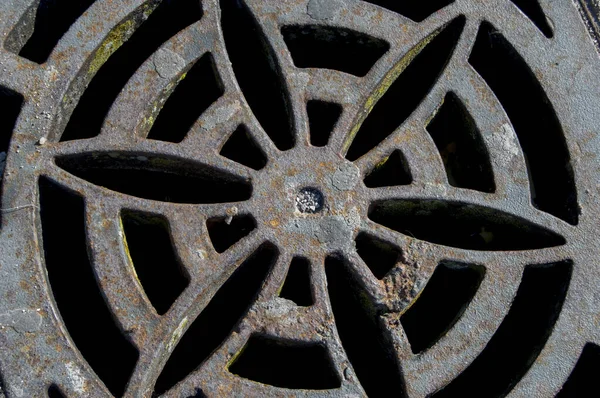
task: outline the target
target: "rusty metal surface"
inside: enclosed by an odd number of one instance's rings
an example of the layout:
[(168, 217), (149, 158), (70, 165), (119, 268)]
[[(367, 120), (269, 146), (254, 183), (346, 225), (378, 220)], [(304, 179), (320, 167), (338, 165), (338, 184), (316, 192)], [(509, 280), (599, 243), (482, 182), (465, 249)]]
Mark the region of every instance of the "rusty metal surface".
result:
[[(139, 354), (122, 397), (150, 397), (156, 395), (155, 384), (181, 339), (235, 270), (265, 242), (276, 259), (246, 312), (200, 365), (164, 394), (169, 397), (282, 396), (378, 396), (365, 390), (363, 375), (347, 351), (354, 349), (341, 336), (331, 295), (333, 267), (344, 267), (354, 278), (363, 298), (375, 308), (382, 344), (401, 375), (400, 386), (389, 395), (413, 397), (435, 396), (476, 362), (511, 309), (527, 266), (547, 264), (569, 267), (566, 293), (540, 349), (506, 390), (488, 396), (553, 397), (562, 389), (587, 343), (600, 344), (600, 248), (598, 222), (600, 211), (600, 60), (581, 16), (585, 2), (540, 0), (553, 34), (548, 38), (511, 0), (457, 0), (418, 22), (369, 2), (354, 0), (202, 1), (202, 17), (157, 47), (120, 90), (96, 137), (61, 141), (61, 137), (78, 102), (101, 67), (153, 12), (159, 0), (96, 0), (70, 28), (41, 65), (17, 54), (32, 32), (38, 1), (12, 0), (0, 2), (0, 87), (22, 95), (25, 100), (11, 138), (2, 185), (2, 225), (0, 240), (0, 397), (45, 397), (53, 384), (67, 397), (103, 397), (112, 395), (70, 336), (48, 276), (43, 243), (44, 213), (39, 184), (53, 184), (85, 200), (85, 236), (90, 264), (117, 327)], [(531, 168), (509, 117), (497, 95), (469, 62), (476, 38), (488, 21), (520, 55), (547, 96), (564, 135), (566, 156), (549, 163), (548, 174), (556, 164), (565, 174), (549, 178), (567, 194), (569, 204), (558, 210), (537, 205)], [(241, 90), (228, 52), (231, 35), (221, 29), (222, 3), (242, 4), (258, 25), (280, 80), (291, 119), (292, 149), (277, 141)], [(462, 28), (451, 55), (424, 98), (394, 132), (358, 159), (346, 155), (357, 132), (397, 77), (450, 25)], [(399, 319), (418, 299), (439, 264), (445, 261), (483, 266), (486, 274), (460, 317), (430, 348), (415, 354)], [(168, 222), (173, 248), (190, 282), (165, 313), (159, 316), (135, 273), (124, 237), (122, 211), (159, 216)], [(230, 370), (252, 335), (280, 339), (290, 346), (325, 346), (336, 385), (329, 388), (285, 388), (240, 377)], [(478, 128), (494, 177), (490, 192), (457, 187), (446, 172), (444, 158), (426, 129), (449, 92), (460, 100)], [(296, 67), (282, 34), (281, 27), (307, 25), (344, 29), (385, 41), (390, 46), (363, 77), (331, 69)], [(210, 52), (224, 93), (200, 116), (180, 143), (147, 138), (166, 101), (194, 64)], [(145, 197), (127, 189), (135, 180), (110, 190), (84, 172), (95, 167), (113, 170), (141, 169), (187, 175), (207, 175), (221, 183), (251, 187), (244, 200), (211, 200), (211, 186), (179, 188), (182, 196)], [(365, 234), (392, 245), (403, 254), (387, 275), (377, 278), (357, 252), (357, 238)], [(339, 103), (344, 108), (326, 146), (311, 146), (307, 100)], [(219, 154), (233, 132), (242, 124), (268, 161), (262, 169), (248, 168)], [(314, 304), (304, 307), (279, 296), (294, 257), (310, 260), (310, 287)], [(231, 221), (250, 214), (257, 228), (220, 254), (211, 241), (206, 221), (215, 219)], [(395, 150), (401, 150), (412, 180), (409, 184), (374, 188), (364, 183), (365, 178)], [(535, 144), (542, 147), (551, 140), (538, 133)], [(102, 342), (102, 337), (89, 330), (90, 338)], [(472, 223), (478, 227), (461, 237)], [(119, 355), (104, 360), (119, 362)]]

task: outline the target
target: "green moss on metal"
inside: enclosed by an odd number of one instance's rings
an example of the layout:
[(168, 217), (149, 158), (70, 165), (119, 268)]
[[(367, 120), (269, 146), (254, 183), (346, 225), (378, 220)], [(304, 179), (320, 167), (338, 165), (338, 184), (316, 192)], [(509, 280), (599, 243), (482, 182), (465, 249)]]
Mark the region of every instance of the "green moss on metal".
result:
[(344, 144), (344, 153), (348, 150), (360, 128), (375, 106), (397, 79), (405, 70), (422, 50), (443, 30), (440, 28), (432, 33), (407, 52), (390, 70), (383, 78), (366, 100), (362, 110), (359, 114), (349, 135)]

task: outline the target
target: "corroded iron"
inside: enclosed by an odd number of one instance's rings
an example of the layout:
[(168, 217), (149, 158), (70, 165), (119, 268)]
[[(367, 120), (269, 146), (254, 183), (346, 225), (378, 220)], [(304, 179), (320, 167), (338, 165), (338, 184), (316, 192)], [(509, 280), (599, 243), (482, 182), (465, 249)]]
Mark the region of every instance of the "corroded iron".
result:
[[(2, 184), (2, 225), (0, 241), (0, 397), (63, 396), (67, 397), (318, 396), (466, 396), (461, 383), (482, 369), (491, 370), (472, 396), (554, 397), (567, 384), (584, 348), (600, 346), (600, 246), (598, 234), (600, 153), (600, 60), (589, 31), (598, 32), (594, 2), (485, 0), (443, 1), (394, 9), (392, 2), (348, 0), (179, 0), (202, 11), (169, 14), (170, 0), (78, 1), (79, 12), (44, 55), (29, 44), (50, 1), (14, 0), (0, 2), (0, 84), (4, 97), (23, 101), (10, 138)], [(407, 325), (439, 270), (475, 270), (474, 291), (440, 335), (419, 350)], [(134, 232), (166, 230), (180, 278), (164, 282), (182, 286), (165, 306), (155, 304), (172, 290), (150, 293), (136, 264)], [(83, 299), (65, 304), (64, 291), (78, 292), (78, 272), (56, 283), (61, 267), (75, 258), (91, 271), (122, 347), (82, 322), (96, 319)], [(517, 331), (540, 330), (532, 340), (514, 342), (526, 355), (502, 360), (502, 372), (489, 363), (508, 323)], [(306, 298), (298, 299), (284, 287), (295, 268), (307, 267)], [(131, 40), (156, 45), (136, 49), (141, 62), (126, 76), (127, 56), (119, 52)], [(311, 102), (336, 114), (324, 139), (315, 136), (321, 117), (311, 113)], [(518, 84), (512, 87), (485, 61), (500, 48), (508, 58), (497, 58)], [(191, 21), (180, 29), (158, 24), (154, 31), (142, 30), (162, 14)], [(456, 111), (467, 138), (447, 143)], [(197, 70), (210, 72), (189, 94), (181, 90)], [(520, 302), (535, 303), (530, 316), (515, 313)], [(255, 373), (262, 349), (266, 364), (266, 374)], [(81, 225), (67, 218), (81, 205)], [(545, 319), (536, 306), (554, 302)], [(519, 104), (518, 96), (539, 100), (536, 104)], [(185, 97), (184, 106), (169, 104), (177, 95)], [(554, 281), (557, 287), (544, 297), (541, 292)], [(160, 30), (176, 29), (161, 41)], [(392, 261), (384, 271), (372, 267), (379, 264)], [(218, 312), (242, 314), (234, 319)], [(524, 288), (539, 283), (539, 291)], [(133, 358), (128, 372), (125, 358)]]

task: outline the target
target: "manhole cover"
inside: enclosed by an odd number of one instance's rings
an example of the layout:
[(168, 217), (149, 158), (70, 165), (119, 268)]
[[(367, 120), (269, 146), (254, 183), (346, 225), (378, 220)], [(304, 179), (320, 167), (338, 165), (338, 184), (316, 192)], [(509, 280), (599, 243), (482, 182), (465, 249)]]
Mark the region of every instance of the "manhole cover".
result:
[(596, 3), (542, 0), (368, 0), (95, 0), (13, 0), (0, 2), (0, 157), (3, 168), (0, 255), (0, 396), (13, 397), (227, 397), (231, 396), (358, 397), (579, 397), (596, 395), (600, 362), (600, 251), (598, 222), (600, 186), (600, 62), (594, 41), (598, 36)]

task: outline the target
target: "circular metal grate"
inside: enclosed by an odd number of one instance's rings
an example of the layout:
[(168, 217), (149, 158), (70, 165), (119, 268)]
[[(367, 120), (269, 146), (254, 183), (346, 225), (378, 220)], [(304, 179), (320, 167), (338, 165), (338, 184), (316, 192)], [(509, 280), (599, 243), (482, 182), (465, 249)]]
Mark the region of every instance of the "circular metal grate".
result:
[(593, 2), (505, 0), (284, 0), (16, 0), (0, 2), (0, 157), (3, 167), (0, 257), (0, 397), (154, 397), (302, 396), (503, 397), (574, 397), (598, 395), (597, 371), (600, 366), (600, 247), (598, 235), (600, 155), (600, 59), (585, 26), (594, 34), (597, 15)]

